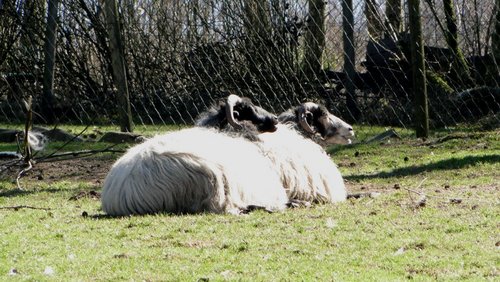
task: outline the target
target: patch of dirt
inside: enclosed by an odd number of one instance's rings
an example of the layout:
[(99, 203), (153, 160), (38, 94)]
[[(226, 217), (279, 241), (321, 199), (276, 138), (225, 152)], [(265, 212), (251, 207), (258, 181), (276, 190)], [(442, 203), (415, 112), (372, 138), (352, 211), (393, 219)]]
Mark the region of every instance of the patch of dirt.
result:
[(82, 198), (88, 198), (93, 199), (95, 200), (100, 199), (101, 195), (100, 193), (93, 190), (89, 191), (81, 191), (77, 194), (68, 199), (74, 201), (78, 200)]
[(388, 188), (383, 186), (377, 185), (364, 183), (362, 184), (352, 181), (346, 180), (344, 179), (348, 193), (359, 193), (386, 192), (389, 190), (393, 190), (391, 189), (386, 189)]
[[(101, 186), (107, 174), (115, 160), (112, 158), (100, 158), (90, 157), (88, 158), (78, 158), (66, 160), (61, 160), (50, 162), (42, 162), (33, 164), (33, 168), (24, 175), (22, 179), (27, 180), (39, 181), (47, 183), (51, 183), (59, 181), (84, 182), (88, 182), (96, 186)], [(15, 180), (19, 168), (10, 168), (6, 176)]]

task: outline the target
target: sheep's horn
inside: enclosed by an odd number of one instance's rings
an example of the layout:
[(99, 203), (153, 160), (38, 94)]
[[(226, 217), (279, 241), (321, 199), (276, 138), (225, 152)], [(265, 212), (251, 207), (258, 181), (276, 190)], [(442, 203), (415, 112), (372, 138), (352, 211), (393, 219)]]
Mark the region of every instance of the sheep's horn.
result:
[(307, 115), (311, 113), (309, 110), (311, 107), (312, 106), (311, 103), (305, 103), (301, 105), (300, 105), (298, 109), (298, 121), (300, 125), (303, 129), (309, 133), (314, 134), (315, 134), (315, 132), (310, 126), (307, 121)]
[(239, 96), (232, 94), (227, 97), (226, 102), (226, 118), (229, 124), (231, 124), (234, 128), (239, 129), (243, 128), (242, 127), (236, 120), (234, 116), (234, 106), (238, 103), (242, 101), (242, 100)]

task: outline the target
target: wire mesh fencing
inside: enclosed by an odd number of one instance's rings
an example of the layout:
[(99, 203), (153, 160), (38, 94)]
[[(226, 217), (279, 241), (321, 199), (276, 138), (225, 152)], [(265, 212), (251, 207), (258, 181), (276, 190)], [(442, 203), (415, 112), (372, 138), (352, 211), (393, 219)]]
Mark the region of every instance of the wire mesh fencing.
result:
[[(201, 112), (229, 93), (248, 97), (266, 109), (279, 113), (304, 101), (314, 101), (326, 105), (331, 112), (350, 122), (371, 125), (391, 125), (412, 128), (414, 121), (414, 103), (411, 67), (413, 63), (410, 52), (407, 1), (381, 0), (304, 0), (300, 1), (268, 0), (233, 1), (229, 0), (148, 0), (123, 0), (118, 2), (118, 18), (128, 93), (133, 122), (142, 125), (178, 124), (190, 126)], [(2, 0), (0, 7), (0, 123), (19, 123), (25, 120), (23, 101), (29, 96), (33, 97), (34, 123), (118, 124), (119, 120), (118, 91), (113, 76), (109, 28), (102, 1), (80, 0), (52, 0), (46, 1)], [(500, 14), (494, 0), (474, 1), (444, 1), (426, 0), (421, 3), (421, 19), (424, 43), (429, 112), (431, 127), (443, 127), (462, 122), (475, 123), (485, 118), (498, 128), (500, 103)], [(53, 73), (47, 69), (50, 46), (55, 55)], [(54, 40), (50, 41), (50, 18), (56, 23)], [(345, 72), (348, 63), (354, 67), (354, 73)], [(353, 33), (352, 37), (345, 35), (350, 28)], [(46, 84), (51, 74), (53, 84)]]

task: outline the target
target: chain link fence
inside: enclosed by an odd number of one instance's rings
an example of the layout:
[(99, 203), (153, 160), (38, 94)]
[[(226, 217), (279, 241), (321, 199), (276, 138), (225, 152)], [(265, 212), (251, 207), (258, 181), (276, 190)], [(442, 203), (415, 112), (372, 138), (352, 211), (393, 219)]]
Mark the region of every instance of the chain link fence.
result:
[[(413, 127), (412, 64), (409, 45), (408, 10), (406, 1), (383, 0), (323, 1), (248, 0), (244, 1), (222, 0), (167, 0), (159, 1), (137, 0), (118, 1), (119, 18), (127, 85), (134, 124), (192, 124), (196, 116), (229, 92), (249, 97), (258, 105), (278, 113), (305, 101), (314, 101), (326, 105), (332, 112), (351, 123)], [(114, 82), (108, 29), (102, 1), (78, 0), (0, 0), (0, 123), (19, 123), (25, 120), (23, 101), (29, 96), (33, 97), (34, 123), (118, 124), (118, 92)], [(500, 28), (498, 6), (494, 0), (472, 1), (459, 0), (449, 1), (426, 0), (420, 3), (422, 28), (424, 40), (429, 111), (431, 127), (450, 126), (460, 122), (475, 123), (487, 117), (498, 128), (500, 103)], [(46, 100), (46, 77), (48, 43), (55, 53), (52, 99)], [(346, 12), (352, 12), (354, 38), (344, 37)], [(54, 41), (47, 40), (51, 17), (57, 25)], [(355, 73), (347, 76), (344, 67), (347, 59), (355, 66)], [(57, 7), (55, 15), (48, 13), (50, 3)], [(354, 96), (348, 96), (348, 83), (354, 86)], [(347, 49), (352, 48), (354, 56), (346, 56)], [(48, 100), (51, 112), (46, 110)], [(445, 8), (451, 3), (451, 11)]]

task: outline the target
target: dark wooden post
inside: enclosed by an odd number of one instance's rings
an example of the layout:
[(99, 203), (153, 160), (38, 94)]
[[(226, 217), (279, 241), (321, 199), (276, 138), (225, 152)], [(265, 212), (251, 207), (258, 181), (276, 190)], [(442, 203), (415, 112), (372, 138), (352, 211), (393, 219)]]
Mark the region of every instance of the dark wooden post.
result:
[(326, 4), (325, 0), (309, 0), (308, 3), (309, 14), (310, 20), (307, 25), (307, 31), (305, 37), (305, 44), (304, 57), (302, 65), (303, 71), (307, 79), (314, 80), (317, 74), (319, 74), (322, 69), (322, 56), (325, 44), (325, 22), (326, 18), (325, 14)]
[(466, 61), (459, 47), (458, 36), (458, 32), (457, 21), (454, 9), (454, 0), (443, 0), (444, 13), (446, 18), (447, 28), (444, 33), (447, 43), (453, 54), (452, 73), (453, 71), (458, 82), (462, 87), (466, 87), (466, 85), (471, 83), (472, 79), (470, 76), (469, 69)]
[(371, 40), (377, 42), (382, 38), (384, 31), (383, 21), (381, 16), (378, 11), (377, 4), (375, 0), (365, 0), (365, 8), (364, 13), (366, 18), (367, 24), (368, 34)]
[(401, 33), (402, 25), (402, 1), (400, 0), (387, 0), (386, 3), (386, 19), (387, 17), (386, 26), (387, 32), (389, 32), (393, 35), (395, 35), (394, 39), (395, 38), (398, 38), (400, 31)]
[(429, 121), (428, 108), (427, 93), (424, 56), (424, 49), (422, 35), (421, 20), (419, 4), (420, 0), (408, 0), (410, 32), (411, 57), (413, 89), (415, 122), (416, 137), (420, 137), (427, 138), (429, 134)]
[(344, 58), (344, 71), (347, 78), (345, 82), (346, 96), (346, 105), (351, 116), (350, 119), (355, 122), (360, 116), (360, 112), (356, 98), (355, 91), (355, 85), (354, 83), (356, 74), (355, 65), (356, 60), (355, 59), (354, 36), (354, 27), (353, 4), (352, 0), (342, 0), (343, 20), (343, 36)]
[(49, 0), (48, 3), (47, 22), (45, 36), (44, 54), (45, 58), (43, 81), (43, 94), (41, 104), (41, 112), (46, 123), (50, 124), (55, 122), (54, 108), (55, 104), (55, 96), (53, 91), (54, 85), (55, 59), (56, 60), (57, 23), (59, 0)]
[(117, 98), (121, 132), (133, 132), (133, 124), (128, 89), (125, 65), (124, 52), (123, 43), (121, 37), (117, 1), (115, 0), (105, 0), (105, 12), (109, 37), (109, 47), (111, 55), (112, 67), (114, 82), (118, 90)]
[(492, 49), (495, 61), (495, 65), (498, 67), (500, 64), (500, 0), (496, 0), (496, 18), (494, 30), (493, 30), (491, 43), (492, 45)]
[(251, 73), (256, 74), (262, 72), (262, 68), (267, 68), (270, 54), (270, 50), (267, 44), (269, 43), (271, 32), (271, 22), (267, 5), (267, 1), (263, 0), (249, 0), (244, 2), (244, 23), (245, 33), (247, 36), (247, 46), (246, 46), (249, 65)]

